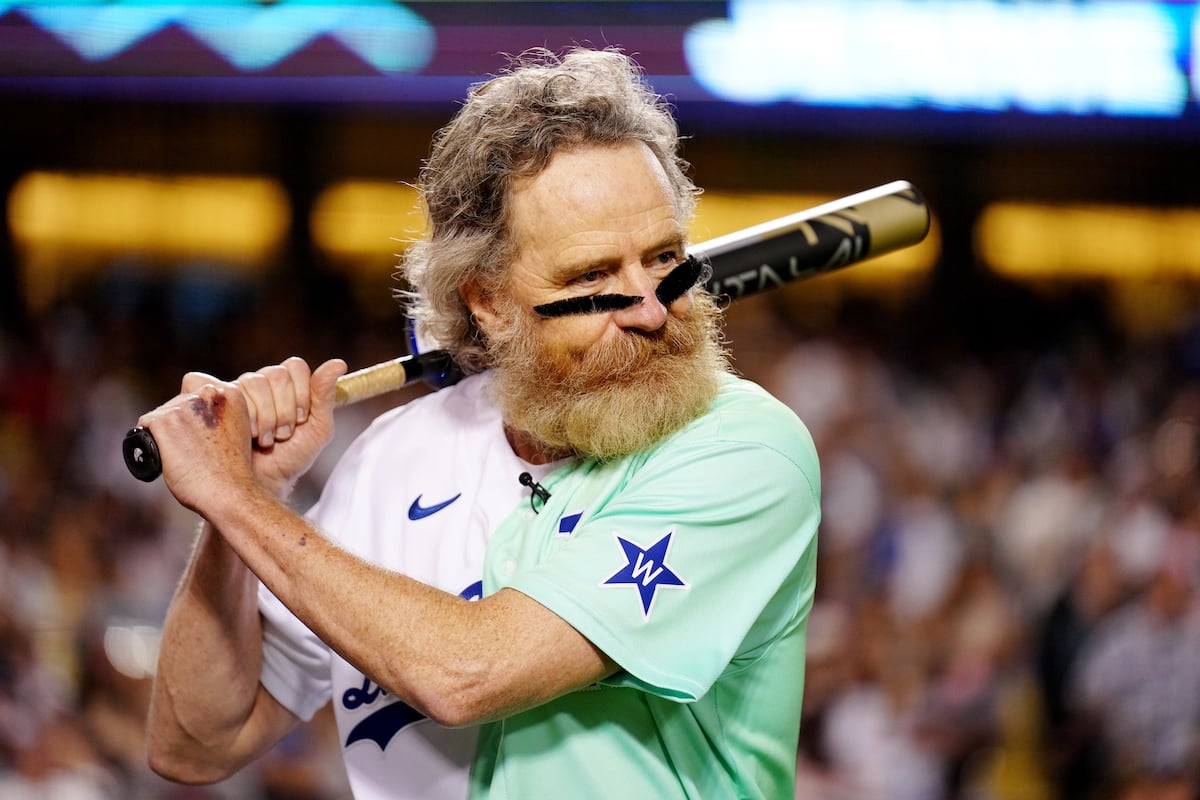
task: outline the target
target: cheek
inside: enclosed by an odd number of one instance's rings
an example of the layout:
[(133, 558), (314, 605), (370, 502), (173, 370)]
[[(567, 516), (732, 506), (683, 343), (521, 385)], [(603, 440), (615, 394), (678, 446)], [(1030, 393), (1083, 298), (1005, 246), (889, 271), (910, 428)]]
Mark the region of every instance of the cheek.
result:
[(550, 348), (559, 351), (581, 352), (620, 334), (620, 329), (613, 323), (611, 314), (592, 314), (564, 318), (554, 321), (554, 324), (543, 326), (542, 332), (543, 340)]
[(692, 298), (692, 292), (688, 291), (668, 307), (668, 311), (674, 316), (678, 318), (682, 318), (691, 310), (693, 305)]

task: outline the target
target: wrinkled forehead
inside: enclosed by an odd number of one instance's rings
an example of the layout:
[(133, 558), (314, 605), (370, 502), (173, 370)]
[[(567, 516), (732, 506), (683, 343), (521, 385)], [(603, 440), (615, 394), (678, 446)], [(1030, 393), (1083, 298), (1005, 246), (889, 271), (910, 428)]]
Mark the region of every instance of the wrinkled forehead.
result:
[(537, 249), (554, 250), (586, 249), (591, 247), (624, 246), (649, 247), (678, 238), (683, 231), (677, 204), (664, 170), (646, 146), (639, 142), (626, 142), (615, 145), (591, 145), (568, 149), (555, 154), (544, 170), (532, 177), (515, 182), (510, 193), (508, 221), (515, 244), (522, 253)]

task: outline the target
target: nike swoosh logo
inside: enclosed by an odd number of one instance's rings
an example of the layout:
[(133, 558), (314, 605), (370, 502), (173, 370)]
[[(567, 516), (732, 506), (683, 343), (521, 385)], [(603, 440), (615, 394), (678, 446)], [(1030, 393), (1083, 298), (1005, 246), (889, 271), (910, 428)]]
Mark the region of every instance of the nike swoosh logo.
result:
[(449, 499), (433, 505), (423, 507), (420, 503), (422, 495), (420, 495), (413, 501), (408, 510), (408, 519), (416, 521), (428, 517), (442, 510), (454, 502), (461, 497), (461, 493)]

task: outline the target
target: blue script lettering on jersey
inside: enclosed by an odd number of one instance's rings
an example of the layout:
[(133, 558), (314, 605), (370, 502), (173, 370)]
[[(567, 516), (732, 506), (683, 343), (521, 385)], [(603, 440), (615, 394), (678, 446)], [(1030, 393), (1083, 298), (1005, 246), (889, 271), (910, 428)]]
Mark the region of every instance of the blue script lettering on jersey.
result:
[[(375, 742), (381, 751), (385, 750), (393, 737), (404, 727), (423, 718), (421, 714), (402, 701), (398, 700), (372, 713), (355, 725), (348, 735), (345, 744), (346, 748), (358, 741), (368, 740)], [(374, 704), (381, 696), (386, 697), (388, 693), (365, 676), (361, 687), (352, 687), (342, 694), (342, 705), (349, 710), (354, 710), (364, 705)]]
[(429, 506), (422, 506), (421, 501), (422, 495), (420, 495), (413, 501), (408, 510), (408, 519), (415, 521), (428, 517), (444, 509), (461, 497), (461, 493), (449, 499)]
[(364, 677), (361, 688), (350, 688), (343, 695), (342, 699), (343, 707), (349, 710), (355, 710), (361, 706), (373, 703), (381, 694), (386, 695), (386, 691), (371, 682), (368, 678)]
[(356, 742), (365, 740), (374, 741), (381, 751), (385, 751), (396, 734), (406, 726), (424, 719), (424, 716), (402, 701), (396, 701), (371, 714), (359, 723), (350, 731), (345, 744), (347, 748)]
[[(397, 700), (371, 713), (355, 725), (348, 735), (344, 747), (348, 747), (358, 741), (374, 741), (381, 751), (385, 751), (396, 734), (408, 725), (418, 722), (426, 717), (402, 701)], [(372, 705), (382, 697), (388, 697), (388, 692), (364, 676), (361, 687), (351, 687), (342, 694), (343, 708), (353, 711), (365, 705)], [(482, 598), (482, 581), (476, 581), (459, 593), (459, 597), (473, 601)]]

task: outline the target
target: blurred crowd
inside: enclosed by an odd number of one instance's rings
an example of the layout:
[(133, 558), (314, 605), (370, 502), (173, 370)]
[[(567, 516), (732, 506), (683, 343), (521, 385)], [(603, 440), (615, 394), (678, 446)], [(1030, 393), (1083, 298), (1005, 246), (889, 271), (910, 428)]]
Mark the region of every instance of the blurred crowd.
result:
[[(780, 304), (731, 308), (729, 335), (738, 368), (794, 407), (817, 439), (824, 484), (818, 597), (812, 614), (797, 796), (817, 800), (1000, 800), (1196, 798), (1200, 715), (1200, 625), (1195, 594), (1200, 570), (1200, 323), (1169, 336), (1131, 338), (1098, 321), (1011, 343), (994, 337), (985, 348), (903, 310), (846, 313), (816, 330), (797, 325)], [(225, 378), (293, 354), (346, 357), (354, 368), (404, 352), (397, 323), (356, 311), (353, 293), (334, 278), (301, 282), (276, 277), (267, 288), (200, 267), (171, 277), (120, 268), (24, 322), (0, 329), (0, 798), (331, 800), (348, 796), (329, 714), (301, 727), (265, 759), (216, 787), (182, 787), (159, 780), (145, 766), (142, 726), (162, 618), (191, 546), (196, 521), (161, 486), (132, 480), (121, 461), (120, 439), (141, 413), (173, 394), (185, 370), (199, 369)], [(391, 398), (339, 412), (339, 438), (295, 499), (299, 506), (313, 499), (335, 453)]]
[(936, 327), (914, 336), (905, 331), (918, 313), (795, 343), (763, 379), (799, 412), (816, 437), (824, 480), (818, 600), (811, 619), (798, 797), (913, 800), (944, 798), (1086, 798), (1181, 800), (1196, 798), (1200, 734), (1200, 617), (1196, 591), (1200, 570), (1200, 487), (1197, 480), (1200, 413), (1200, 326), (1144, 340), (1124, 337), (1096, 320), (1064, 320), (1059, 333), (1019, 345), (997, 340), (978, 350), (957, 341), (956, 330)]

